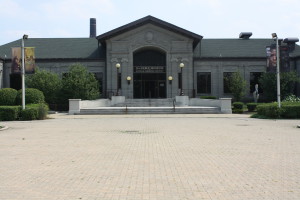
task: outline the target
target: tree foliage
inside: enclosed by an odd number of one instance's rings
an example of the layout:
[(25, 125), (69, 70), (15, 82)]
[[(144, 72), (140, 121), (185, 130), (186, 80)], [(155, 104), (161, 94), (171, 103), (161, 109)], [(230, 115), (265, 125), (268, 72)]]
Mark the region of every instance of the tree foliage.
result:
[[(276, 101), (277, 97), (277, 77), (276, 73), (264, 73), (260, 79), (259, 80), (259, 84), (260, 82), (262, 89), (263, 87), (263, 95), (266, 100), (267, 101), (271, 102), (272, 101)], [(296, 72), (283, 72), (281, 73), (280, 74), (280, 88), (281, 98), (283, 99), (292, 94), (293, 94), (295, 88), (295, 84), (300, 81), (299, 77), (298, 77)]]
[(63, 96), (65, 100), (70, 99), (77, 99), (90, 100), (98, 98), (100, 94), (99, 93), (99, 87), (98, 82), (95, 78), (94, 74), (88, 72), (87, 68), (80, 64), (77, 64), (70, 66), (69, 74), (68, 72), (63, 78), (62, 81), (62, 96)]
[(227, 78), (228, 84), (229, 89), (233, 96), (235, 101), (240, 101), (245, 94), (246, 86), (246, 82), (241, 75), (240, 72), (233, 72), (231, 76)]
[(40, 69), (36, 70), (35, 74), (27, 76), (27, 80), (26, 81), (27, 87), (31, 88), (35, 88), (43, 92), (43, 93), (45, 97), (45, 101), (50, 104), (53, 104), (58, 102), (59, 93), (62, 87), (61, 80), (57, 74), (44, 70), (38, 70)]

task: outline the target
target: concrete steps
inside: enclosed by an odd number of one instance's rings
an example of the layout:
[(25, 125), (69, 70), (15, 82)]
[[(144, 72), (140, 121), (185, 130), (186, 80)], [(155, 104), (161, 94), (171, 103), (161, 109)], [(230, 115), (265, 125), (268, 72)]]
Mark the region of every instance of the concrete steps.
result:
[(173, 107), (173, 99), (126, 99), (124, 103), (120, 103), (113, 106), (114, 107), (149, 107)]
[(89, 109), (81, 109), (79, 114), (83, 115), (84, 114), (88, 115), (95, 114), (103, 115), (108, 114), (106, 115), (113, 114), (219, 114), (220, 112), (220, 108), (218, 107), (211, 107), (190, 106), (186, 107), (174, 107), (162, 107), (101, 107)]

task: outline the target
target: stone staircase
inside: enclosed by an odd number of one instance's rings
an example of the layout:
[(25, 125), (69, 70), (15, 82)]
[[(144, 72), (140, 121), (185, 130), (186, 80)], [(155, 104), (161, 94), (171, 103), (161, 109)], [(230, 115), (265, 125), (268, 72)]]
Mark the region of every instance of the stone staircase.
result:
[(197, 106), (178, 106), (174, 100), (175, 99), (126, 99), (125, 102), (116, 104), (110, 107), (106, 107), (84, 108), (80, 109), (80, 114), (136, 114), (215, 114), (220, 113), (220, 107)]
[(93, 114), (97, 115), (100, 114), (104, 115), (105, 114), (219, 114), (220, 112), (220, 108), (216, 107), (194, 107), (189, 106), (185, 107), (135, 107), (107, 107), (88, 109), (81, 109), (79, 114), (85, 114), (89, 115)]
[(168, 98), (170, 99), (126, 99), (124, 103), (120, 103), (113, 106), (114, 107), (149, 107), (173, 107), (174, 99)]

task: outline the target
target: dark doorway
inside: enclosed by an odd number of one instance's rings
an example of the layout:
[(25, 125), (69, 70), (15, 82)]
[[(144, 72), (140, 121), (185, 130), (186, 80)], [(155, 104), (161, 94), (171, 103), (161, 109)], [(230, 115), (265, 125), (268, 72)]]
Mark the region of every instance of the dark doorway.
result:
[(134, 98), (166, 98), (166, 78), (164, 73), (135, 73), (134, 76)]
[(143, 50), (135, 52), (133, 56), (134, 60), (133, 65), (134, 63), (133, 84), (134, 94), (134, 98), (166, 98), (166, 55), (164, 52), (154, 49), (143, 49)]
[(21, 74), (14, 73), (16, 74), (10, 74), (10, 87), (14, 89), (18, 90), (22, 89), (22, 79)]

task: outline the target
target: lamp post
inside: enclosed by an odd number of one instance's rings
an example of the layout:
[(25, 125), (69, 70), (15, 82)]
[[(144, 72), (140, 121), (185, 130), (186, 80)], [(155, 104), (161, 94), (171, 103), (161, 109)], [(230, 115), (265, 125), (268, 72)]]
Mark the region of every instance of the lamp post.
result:
[(121, 64), (120, 63), (116, 63), (116, 65), (115, 65), (117, 69), (117, 91), (116, 96), (119, 96), (119, 70), (121, 66)]
[(281, 103), (280, 86), (280, 57), (279, 46), (278, 37), (276, 33), (272, 33), (272, 38), (275, 39), (276, 39), (276, 53), (277, 69), (276, 71), (277, 75), (277, 98), (278, 106), (279, 108), (281, 107)]
[(181, 70), (181, 82), (180, 80), (181, 84), (180, 82), (181, 86), (180, 91), (180, 96), (183, 96), (183, 73), (182, 72), (185, 65), (183, 65), (185, 64), (181, 62), (179, 65), (179, 66)]
[(128, 85), (130, 85), (131, 77), (132, 76), (127, 76), (127, 79), (126, 77)]
[(170, 84), (172, 84), (173, 77), (171, 76), (168, 77), (169, 83)]
[(22, 38), (21, 50), (22, 54), (22, 74), (21, 72), (22, 78), (22, 108), (24, 111), (25, 107), (25, 53), (24, 40), (28, 39), (28, 35), (24, 34)]

